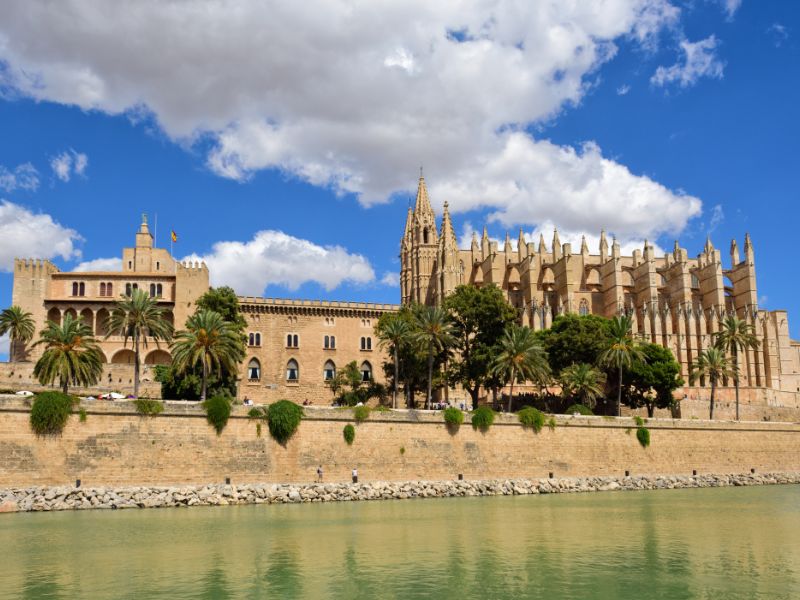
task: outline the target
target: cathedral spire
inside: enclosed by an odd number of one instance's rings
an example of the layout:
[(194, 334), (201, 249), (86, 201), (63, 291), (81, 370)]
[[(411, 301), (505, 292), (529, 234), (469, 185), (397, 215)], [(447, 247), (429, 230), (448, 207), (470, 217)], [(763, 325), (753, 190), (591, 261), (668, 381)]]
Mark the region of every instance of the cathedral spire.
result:
[(411, 240), (413, 228), (413, 212), (411, 207), (409, 205), (407, 212), (407, 217), (405, 225), (404, 234), (404, 239)]
[(504, 248), (504, 251), (506, 255), (507, 260), (508, 258), (512, 252), (512, 247), (510, 239), (510, 235), (508, 231), (506, 233)]
[(605, 230), (601, 229), (599, 248), (601, 260), (603, 262), (607, 261), (608, 255), (608, 244)]
[(740, 258), (738, 246), (735, 237), (731, 242), (730, 250), (731, 262), (731, 266), (734, 267), (740, 262)]
[(704, 248), (704, 252), (709, 255), (713, 252), (714, 248), (712, 243), (710, 239), (710, 235), (707, 235), (706, 243), (705, 244)]
[(433, 210), (430, 203), (424, 177), (421, 171), (418, 185), (418, 189), (415, 203), (414, 214), (421, 218), (424, 215), (433, 214)]
[(589, 254), (589, 250), (585, 235), (582, 236), (581, 250), (581, 254), (583, 255), (587, 255)]
[(527, 246), (522, 228), (521, 227), (519, 231), (517, 253), (518, 251), (518, 258), (520, 262), (526, 257), (528, 256), (528, 251)]
[(554, 228), (553, 240), (552, 245), (553, 262), (557, 262), (561, 257), (561, 244), (557, 229), (558, 228)]
[(547, 252), (545, 241), (543, 234), (543, 233), (540, 232), (540, 237), (539, 241), (538, 252), (543, 255)]
[(448, 202), (446, 200), (443, 207), (443, 214), (441, 226), (440, 240), (440, 244), (445, 247), (453, 248), (457, 248), (457, 240), (450, 215)]

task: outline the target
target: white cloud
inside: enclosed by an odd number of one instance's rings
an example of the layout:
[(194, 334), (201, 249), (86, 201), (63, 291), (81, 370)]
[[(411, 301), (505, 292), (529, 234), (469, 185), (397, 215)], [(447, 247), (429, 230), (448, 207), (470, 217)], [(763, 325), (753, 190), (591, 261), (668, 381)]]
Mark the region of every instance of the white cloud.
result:
[(720, 0), (723, 6), (724, 11), (728, 20), (732, 20), (735, 14), (742, 4), (742, 0)]
[(619, 86), (616, 91), (618, 95), (626, 95), (630, 92), (631, 88), (629, 84), (626, 84)]
[(775, 48), (780, 47), (789, 39), (789, 31), (787, 27), (777, 22), (771, 25), (765, 32), (772, 37)]
[[(454, 193), (446, 198), (455, 212), (479, 202), (461, 182), (465, 173), (485, 193), (479, 203), (496, 204), (500, 213), (538, 223), (542, 218), (518, 207), (542, 203), (527, 172), (543, 172), (539, 159), (557, 165), (565, 154), (577, 172), (563, 167), (548, 175), (548, 190), (591, 188), (603, 210), (592, 221), (623, 229), (631, 226), (606, 174), (628, 170), (608, 159), (598, 160), (599, 151), (577, 153), (532, 138), (523, 128), (548, 120), (581, 101), (598, 69), (616, 55), (616, 42), (625, 38), (652, 49), (663, 29), (674, 27), (681, 11), (667, 0), (607, 0), (603, 2), (527, 2), (462, 0), (457, 4), (419, 0), (393, 0), (356, 9), (348, 3), (312, 0), (306, 2), (243, 0), (234, 8), (214, 0), (108, 3), (101, 0), (8, 0), (0, 27), (0, 57), (8, 66), (0, 72), (0, 84), (27, 96), (109, 113), (151, 117), (174, 140), (188, 144), (211, 141), (207, 165), (221, 176), (243, 181), (260, 169), (278, 169), (319, 186), (357, 195), (364, 205), (388, 201), (395, 194), (413, 191), (415, 169), (424, 163), (435, 182)], [(652, 191), (687, 218), (685, 200), (644, 177), (629, 176), (624, 198), (652, 207)], [(527, 147), (530, 162), (510, 156)], [(557, 194), (551, 204), (569, 201), (570, 195)], [(499, 206), (512, 196), (516, 207)]]
[(367, 283), (375, 280), (375, 274), (368, 260), (360, 255), (351, 253), (339, 246), (323, 246), (273, 230), (265, 230), (257, 232), (249, 242), (221, 241), (214, 244), (211, 253), (204, 255), (192, 254), (183, 260), (204, 261), (209, 267), (212, 286), (227, 285), (232, 287), (241, 295), (261, 295), (267, 285), (273, 284), (285, 286), (290, 290), (295, 290), (301, 285), (308, 282), (318, 283), (327, 290), (332, 290), (344, 282)]
[(685, 39), (680, 42), (680, 47), (683, 53), (682, 60), (669, 67), (659, 66), (650, 80), (652, 84), (661, 87), (674, 83), (684, 88), (692, 86), (702, 77), (709, 77), (719, 79), (723, 77), (725, 63), (719, 59), (716, 53), (719, 43), (715, 36), (711, 36), (697, 42), (690, 42)]
[(721, 204), (716, 204), (712, 209), (708, 229), (708, 233), (710, 234), (714, 232), (717, 228), (724, 220), (724, 212)]
[(0, 337), (0, 357), (4, 357), (7, 358), (9, 354), (10, 348), (10, 343), (9, 336), (10, 335), (6, 334)]
[(25, 163), (19, 165), (13, 169), (9, 169), (0, 164), (0, 189), (10, 193), (16, 190), (33, 191), (37, 190), (39, 185), (39, 175), (37, 169), (30, 163)]
[(86, 154), (76, 152), (75, 150), (65, 151), (51, 159), (50, 165), (55, 175), (64, 182), (68, 182), (73, 174), (83, 176), (88, 163), (88, 158)]
[(383, 276), (380, 281), (380, 283), (386, 286), (393, 287), (399, 287), (400, 283), (400, 278), (398, 272), (385, 272)]
[(122, 271), (122, 260), (118, 257), (114, 257), (112, 258), (99, 258), (79, 263), (72, 271), (79, 272), (106, 271)]
[(75, 247), (83, 239), (75, 230), (61, 226), (47, 213), (34, 213), (22, 206), (3, 200), (0, 204), (0, 271), (12, 272), (14, 258), (53, 258), (58, 256), (66, 260), (80, 257), (80, 250)]

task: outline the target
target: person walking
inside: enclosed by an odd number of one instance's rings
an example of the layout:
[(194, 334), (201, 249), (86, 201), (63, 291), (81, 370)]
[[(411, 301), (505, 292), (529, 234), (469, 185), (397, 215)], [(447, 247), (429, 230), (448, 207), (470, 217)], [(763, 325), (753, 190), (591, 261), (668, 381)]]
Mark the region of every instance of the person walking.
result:
[(357, 468), (353, 468), (352, 471), (352, 482), (354, 483), (358, 483), (358, 473)]
[(318, 482), (322, 482), (323, 480), (323, 470), (321, 465), (320, 464), (317, 468), (317, 480)]

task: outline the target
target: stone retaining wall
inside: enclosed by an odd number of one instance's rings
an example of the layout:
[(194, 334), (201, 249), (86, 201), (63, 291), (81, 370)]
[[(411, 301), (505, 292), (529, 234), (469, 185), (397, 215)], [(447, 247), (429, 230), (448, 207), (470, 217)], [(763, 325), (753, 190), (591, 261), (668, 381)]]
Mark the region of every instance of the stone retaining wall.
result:
[(546, 494), (609, 491), (625, 491), (786, 484), (800, 484), (800, 473), (769, 473), (765, 474), (744, 474), (648, 477), (644, 476), (540, 479), (481, 480), (477, 481), (430, 481), (349, 483), (209, 485), (202, 486), (106, 488), (40, 487), (0, 490), (0, 512), (54, 511), (65, 510), (149, 508), (250, 504), (269, 504), (455, 497)]

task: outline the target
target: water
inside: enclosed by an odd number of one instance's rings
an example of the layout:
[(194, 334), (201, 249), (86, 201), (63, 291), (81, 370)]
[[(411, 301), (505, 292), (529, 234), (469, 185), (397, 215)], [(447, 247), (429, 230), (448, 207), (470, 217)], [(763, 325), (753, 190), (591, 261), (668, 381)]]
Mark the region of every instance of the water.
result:
[(607, 598), (612, 599), (679, 598), (800, 598), (800, 486), (763, 487), (517, 497), (504, 497), (273, 506), (252, 506), (132, 511), (98, 511), (0, 515), (0, 598), (371, 598)]

